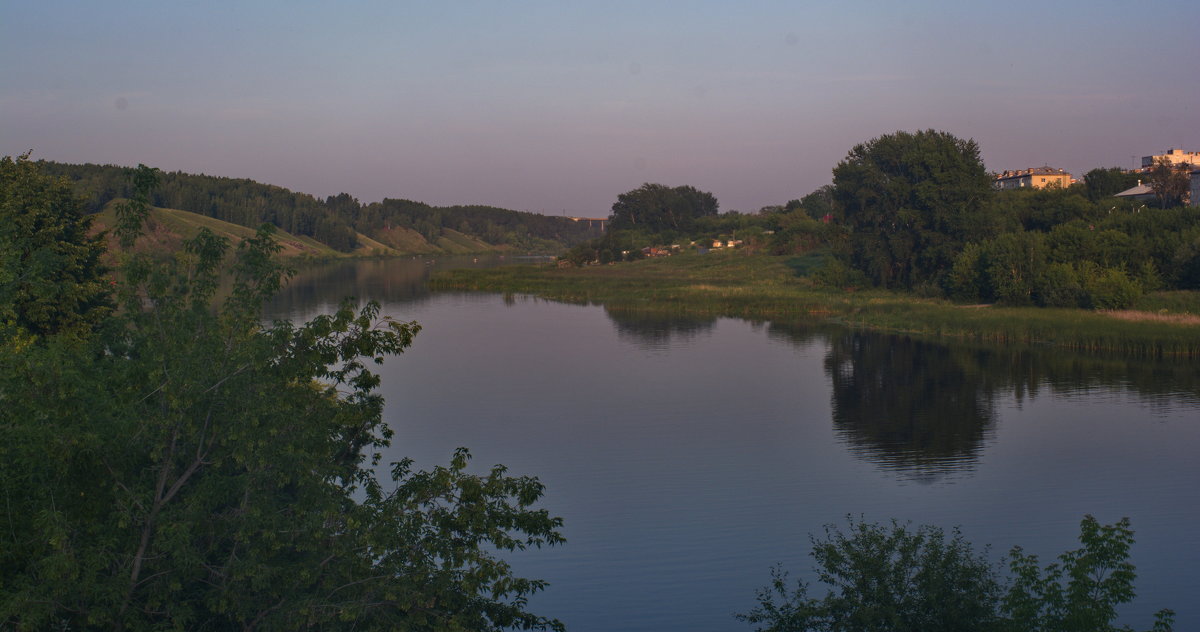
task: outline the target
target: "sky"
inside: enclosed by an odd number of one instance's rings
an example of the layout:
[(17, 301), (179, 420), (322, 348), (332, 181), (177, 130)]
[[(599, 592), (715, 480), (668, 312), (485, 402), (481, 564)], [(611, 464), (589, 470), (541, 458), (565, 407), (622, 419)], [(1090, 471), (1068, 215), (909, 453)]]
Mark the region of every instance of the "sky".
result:
[(500, 2), (226, 2), (220, 1), (0, 2), (0, 156), (31, 152), (34, 159), (157, 167), (164, 170), (248, 178), (323, 197), (345, 191), (364, 202), (400, 197), (437, 205), (482, 204), (560, 215), (605, 217), (619, 194), (647, 182), (693, 186), (718, 196), (722, 210), (753, 211), (800, 197), (831, 181), (831, 170), (854, 145), (898, 130), (937, 129), (977, 141), (989, 171), (1049, 165), (1081, 175), (1093, 167), (1130, 167), (1142, 157), (1174, 148), (1200, 152), (1200, 2), (1021, 1), (1003, 2), (707, 2), (574, 2), (533, 0)]

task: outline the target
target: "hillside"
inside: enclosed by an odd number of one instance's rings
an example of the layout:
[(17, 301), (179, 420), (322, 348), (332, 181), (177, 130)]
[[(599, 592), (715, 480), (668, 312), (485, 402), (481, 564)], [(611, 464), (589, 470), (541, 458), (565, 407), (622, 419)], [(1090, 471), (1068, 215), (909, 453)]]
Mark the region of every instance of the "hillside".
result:
[[(206, 228), (218, 236), (227, 239), (233, 246), (253, 236), (257, 230), (182, 210), (153, 207), (147, 219), (144, 233), (135, 244), (135, 250), (143, 252), (172, 253), (179, 250), (184, 240), (194, 237), (202, 228)], [(284, 231), (277, 231), (276, 238), (282, 248), (280, 255), (286, 258), (326, 258), (378, 254), (398, 254), (395, 250), (364, 237), (362, 247), (351, 253), (341, 253), (309, 237), (293, 235)], [(93, 231), (107, 231), (116, 225), (115, 207), (121, 200), (112, 200), (101, 213), (96, 214), (93, 225)], [(115, 238), (106, 235), (110, 253), (119, 250)]]
[[(515, 250), (555, 254), (600, 234), (588, 226), (565, 218), (480, 205), (439, 207), (409, 200), (385, 199), (381, 202), (363, 203), (345, 192), (322, 200), (311, 195), (249, 180), (174, 172), (160, 173), (160, 181), (149, 202), (158, 207), (183, 211), (250, 229), (268, 222), (299, 240), (308, 239), (314, 244), (347, 255), (394, 251), (400, 254), (440, 254)], [(92, 212), (102, 212), (112, 201), (132, 194), (125, 167), (112, 165), (74, 164), (39, 161), (44, 174), (67, 177)]]

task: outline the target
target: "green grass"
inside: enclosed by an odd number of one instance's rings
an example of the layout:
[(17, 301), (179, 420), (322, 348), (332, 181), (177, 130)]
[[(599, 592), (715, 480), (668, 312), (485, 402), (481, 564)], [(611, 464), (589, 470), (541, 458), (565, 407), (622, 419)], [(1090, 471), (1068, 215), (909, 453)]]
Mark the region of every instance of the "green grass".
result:
[(1139, 310), (1145, 311), (1177, 314), (1200, 315), (1200, 292), (1192, 291), (1166, 291), (1151, 293), (1140, 298), (1134, 307)]
[[(178, 249), (184, 240), (193, 238), (203, 229), (208, 229), (216, 235), (227, 239), (234, 245), (255, 235), (255, 229), (182, 210), (155, 207), (150, 209), (143, 235), (134, 247), (139, 251), (171, 253)], [(275, 238), (283, 248), (280, 254), (285, 258), (326, 259), (348, 256), (308, 237), (295, 235), (276, 229)], [(115, 207), (117, 200), (96, 216), (94, 223), (95, 229), (109, 229), (116, 225)], [(109, 250), (117, 248), (115, 240), (109, 239)]]
[[(955, 305), (948, 301), (879, 290), (851, 291), (818, 287), (803, 273), (811, 268), (811, 262), (790, 258), (727, 252), (702, 255), (693, 254), (606, 266), (567, 268), (524, 266), (439, 272), (430, 280), (433, 289), (483, 291), (533, 295), (562, 302), (602, 304), (611, 309), (649, 313), (735, 317), (782, 322), (832, 322), (860, 328), (988, 342), (1032, 344), (1145, 356), (1200, 356), (1200, 326), (1192, 325), (1118, 320), (1099, 312), (1087, 310)], [(1200, 305), (1200, 293), (1160, 297), (1155, 305)]]
[[(143, 238), (139, 242), (137, 249), (158, 252), (173, 252), (183, 240), (194, 238), (202, 228), (206, 228), (218, 236), (228, 239), (234, 245), (255, 235), (256, 229), (235, 224), (187, 211), (155, 207), (151, 209)], [(395, 248), (361, 234), (357, 235), (361, 247), (350, 253), (340, 252), (308, 236), (290, 234), (277, 228), (275, 232), (275, 238), (283, 248), (280, 254), (286, 259), (324, 260), (350, 257), (383, 256), (400, 254)], [(114, 201), (96, 216), (95, 223), (98, 229), (110, 228), (116, 225), (115, 203), (120, 201)], [(116, 241), (110, 241), (109, 248), (116, 248)]]

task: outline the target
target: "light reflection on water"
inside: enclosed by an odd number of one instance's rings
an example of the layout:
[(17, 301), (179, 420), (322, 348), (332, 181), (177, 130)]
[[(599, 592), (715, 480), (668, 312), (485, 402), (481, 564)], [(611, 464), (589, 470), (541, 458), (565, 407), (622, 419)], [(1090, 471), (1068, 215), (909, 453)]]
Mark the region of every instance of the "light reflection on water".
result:
[(771, 564), (783, 561), (796, 576), (805, 576), (808, 535), (849, 514), (961, 527), (969, 540), (993, 545), (996, 558), (1015, 543), (1046, 559), (1075, 546), (1079, 520), (1087, 512), (1108, 523), (1129, 515), (1138, 534), (1134, 552), (1140, 598), (1127, 612), (1134, 627), (1149, 627), (1150, 613), (1165, 606), (1180, 612), (1178, 629), (1200, 628), (1200, 611), (1190, 600), (1200, 576), (1200, 492), (1196, 453), (1200, 445), (1200, 377), (1191, 364), (1076, 355), (1047, 350), (950, 345), (808, 325), (753, 324), (729, 319), (678, 321), (528, 299), (489, 295), (429, 294), (422, 288), (424, 268), (392, 270), (388, 261), (311, 272), (276, 305), (273, 313), (302, 319), (335, 306), (343, 292), (381, 300), (385, 314), (423, 324), (413, 349), (383, 366), (387, 421), (397, 432), (386, 461), (412, 455), (421, 466), (443, 463), (457, 445), (470, 447), (481, 470), (496, 462), (541, 478), (548, 488), (545, 506), (566, 520), (567, 546), (514, 557), (519, 571), (551, 581), (551, 590), (534, 598), (536, 611), (562, 618), (572, 630), (747, 630), (730, 613), (750, 608)]

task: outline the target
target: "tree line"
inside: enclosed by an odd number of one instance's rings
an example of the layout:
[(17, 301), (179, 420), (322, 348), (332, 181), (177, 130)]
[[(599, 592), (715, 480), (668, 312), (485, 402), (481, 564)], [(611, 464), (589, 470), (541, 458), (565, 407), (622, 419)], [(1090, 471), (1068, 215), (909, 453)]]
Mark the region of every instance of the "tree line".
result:
[[(418, 231), (429, 243), (435, 243), (447, 230), (460, 232), (493, 245), (556, 252), (595, 235), (587, 226), (565, 218), (480, 205), (439, 207), (413, 201), (388, 199), (374, 203), (363, 203), (345, 192), (322, 199), (310, 195), (250, 180), (182, 173), (177, 171), (162, 174), (148, 201), (153, 206), (183, 210), (252, 228), (267, 223), (293, 234), (306, 236), (342, 252), (351, 252), (360, 246), (358, 233), (375, 238), (393, 227)], [(127, 198), (134, 192), (125, 168), (112, 165), (74, 164), (40, 161), (41, 169), (48, 175), (69, 177), (76, 192), (84, 197), (86, 211), (97, 213), (114, 199)]]
[[(983, 165), (978, 144), (938, 130), (891, 133), (854, 146), (832, 171), (833, 182), (799, 199), (751, 213), (719, 213), (716, 197), (692, 188), (648, 184), (619, 196), (612, 210), (610, 230), (604, 237), (575, 247), (564, 259), (581, 265), (639, 258), (645, 246), (677, 243), (702, 249), (731, 239), (747, 248), (772, 254), (820, 256), (823, 262), (813, 270), (814, 278), (829, 285), (893, 288), (963, 301), (1056, 307), (1119, 308), (1129, 306), (1142, 293), (1161, 290), (1200, 289), (1200, 206), (1183, 206), (1187, 177), (1182, 171), (1164, 163), (1145, 174), (1131, 174), (1115, 168), (1089, 170), (1082, 183), (1065, 188), (997, 191)], [(1134, 185), (1143, 176), (1157, 196), (1151, 202), (1135, 202), (1111, 196)]]

